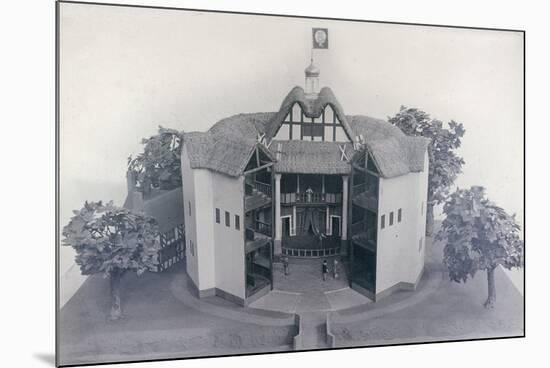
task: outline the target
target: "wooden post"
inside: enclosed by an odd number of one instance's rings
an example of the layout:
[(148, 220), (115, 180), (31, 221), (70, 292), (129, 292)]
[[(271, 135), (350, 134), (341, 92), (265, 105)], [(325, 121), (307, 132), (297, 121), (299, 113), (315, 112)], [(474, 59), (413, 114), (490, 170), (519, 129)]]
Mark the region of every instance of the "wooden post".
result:
[(281, 243), (282, 235), (281, 212), (281, 199), (280, 186), (281, 174), (274, 174), (275, 180), (275, 216), (274, 220), (275, 226), (274, 254), (276, 258), (280, 256), (282, 252), (282, 247)]
[(349, 176), (345, 175), (343, 177), (342, 175), (343, 187), (342, 210), (342, 235), (341, 237), (342, 241), (347, 241), (348, 215), (348, 177)]

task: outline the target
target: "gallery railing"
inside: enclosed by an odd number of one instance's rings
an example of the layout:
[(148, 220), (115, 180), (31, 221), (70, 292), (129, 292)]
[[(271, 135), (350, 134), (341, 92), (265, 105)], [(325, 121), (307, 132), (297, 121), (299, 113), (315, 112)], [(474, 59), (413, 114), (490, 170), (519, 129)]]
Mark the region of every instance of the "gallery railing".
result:
[(282, 247), (282, 254), (286, 256), (294, 257), (313, 258), (324, 257), (338, 255), (340, 252), (340, 247), (327, 248), (321, 249), (308, 249), (290, 248)]
[(271, 236), (272, 231), (271, 226), (270, 224), (259, 221), (256, 221), (255, 226), (256, 231), (262, 234), (267, 236)]
[(368, 183), (361, 183), (363, 184), (355, 185), (353, 187), (353, 194), (355, 195), (359, 195), (365, 193), (367, 196), (372, 197), (376, 197), (377, 195), (377, 187), (371, 184), (370, 186)]
[(245, 194), (248, 195), (253, 195), (255, 190), (269, 197), (271, 197), (272, 193), (272, 190), (271, 185), (264, 183), (256, 181), (249, 181), (251, 182), (246, 182), (245, 189)]
[(271, 224), (268, 224), (260, 221), (256, 221), (251, 227), (247, 227), (245, 230), (245, 237), (247, 241), (252, 241), (256, 239), (256, 233), (258, 233), (268, 237), (271, 237), (272, 230), (271, 229)]
[(302, 192), (298, 193), (281, 193), (281, 203), (284, 204), (338, 204), (342, 202), (342, 193), (333, 193)]

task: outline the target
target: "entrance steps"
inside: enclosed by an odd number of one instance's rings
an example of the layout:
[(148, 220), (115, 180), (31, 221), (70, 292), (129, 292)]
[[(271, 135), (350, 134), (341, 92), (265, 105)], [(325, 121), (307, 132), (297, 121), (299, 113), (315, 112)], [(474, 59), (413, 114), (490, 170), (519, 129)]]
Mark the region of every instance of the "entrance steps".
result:
[(300, 348), (304, 350), (330, 348), (327, 339), (327, 329), (326, 324), (327, 312), (302, 312), (300, 315), (300, 333), (302, 337), (302, 345)]

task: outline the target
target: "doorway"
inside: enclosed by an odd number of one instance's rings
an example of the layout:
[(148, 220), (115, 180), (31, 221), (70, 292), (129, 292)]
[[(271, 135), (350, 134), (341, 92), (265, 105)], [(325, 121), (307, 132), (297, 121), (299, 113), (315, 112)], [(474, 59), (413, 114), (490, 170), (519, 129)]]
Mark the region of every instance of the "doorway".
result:
[(281, 216), (282, 232), (282, 236), (285, 237), (290, 237), (291, 221), (291, 217), (289, 216), (283, 216), (282, 218)]
[(337, 216), (331, 215), (331, 225), (332, 233), (331, 231), (332, 236), (340, 237), (341, 235), (341, 220), (340, 216)]

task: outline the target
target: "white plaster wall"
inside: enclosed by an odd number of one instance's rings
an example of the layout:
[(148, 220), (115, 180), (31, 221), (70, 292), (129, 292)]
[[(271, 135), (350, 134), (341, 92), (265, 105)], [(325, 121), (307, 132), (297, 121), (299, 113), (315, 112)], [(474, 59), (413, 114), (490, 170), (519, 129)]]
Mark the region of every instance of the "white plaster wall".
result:
[[(182, 165), (183, 195), (185, 210), (186, 242), (187, 272), (199, 290), (206, 290), (216, 287), (241, 298), (245, 299), (244, 252), (244, 193), (243, 178), (233, 178), (205, 169), (191, 169), (186, 147), (184, 143), (181, 159)], [(221, 216), (220, 225), (215, 222), (215, 208), (219, 208)], [(230, 227), (225, 227), (225, 211), (230, 212)], [(235, 214), (240, 216), (240, 230), (235, 230)], [(194, 244), (195, 248), (194, 256), (191, 252), (191, 240)], [(189, 202), (191, 206), (191, 216), (189, 212)]]
[[(213, 237), (215, 246), (215, 262), (210, 261), (212, 265), (215, 265), (215, 282), (217, 288), (244, 299), (245, 297), (245, 264), (244, 241), (244, 186), (243, 177), (233, 178), (219, 173), (211, 172), (212, 180), (213, 207), (210, 210), (210, 216), (213, 222)], [(215, 208), (220, 208), (220, 224), (215, 222)], [(230, 212), (230, 227), (225, 226), (225, 211)], [(235, 229), (235, 215), (238, 215), (240, 219), (240, 230)]]
[[(197, 266), (198, 282), (197, 287), (201, 290), (213, 289), (216, 285), (215, 250), (215, 246), (213, 233), (215, 222), (213, 200), (213, 182), (212, 178), (213, 174), (210, 170), (204, 169), (194, 169), (194, 200), (191, 204), (192, 210), (192, 216), (195, 220), (196, 234), (196, 247)], [(188, 208), (186, 210), (188, 215)]]
[[(182, 151), (181, 160), (183, 199), (185, 208), (184, 211), (185, 231), (186, 251), (186, 258), (187, 272), (197, 287), (199, 283), (197, 249), (197, 226), (195, 216), (191, 216), (190, 217), (188, 207), (191, 201), (192, 213), (194, 213), (195, 201), (195, 188), (194, 171), (191, 169), (186, 146), (184, 143)], [(195, 254), (193, 255), (191, 251), (191, 242), (195, 243)]]
[[(419, 252), (419, 238), (424, 235), (425, 223), (425, 201), (427, 186), (427, 172), (411, 173), (390, 179), (380, 178), (378, 225), (377, 267), (376, 290), (377, 294), (400, 282), (414, 283), (422, 270), (424, 259), (424, 245)], [(381, 215), (385, 215), (385, 229), (380, 229)], [(394, 224), (389, 226), (389, 218), (392, 211), (394, 212)], [(402, 208), (402, 221), (398, 222), (398, 208)], [(424, 209), (421, 216), (421, 207), (424, 200)]]
[(418, 265), (419, 269), (411, 269), (412, 273), (409, 277), (416, 280), (425, 263), (426, 241), (425, 233), (426, 231), (426, 215), (428, 192), (428, 179), (429, 159), (427, 151), (426, 151), (424, 159), (424, 171), (417, 175), (418, 183), (418, 200), (424, 208), (419, 213), (417, 224), (417, 238), (422, 238), (422, 247), (420, 251), (420, 261)]

